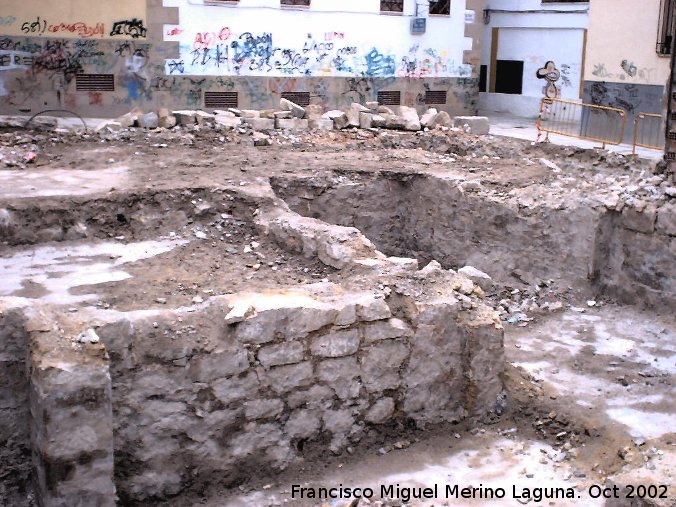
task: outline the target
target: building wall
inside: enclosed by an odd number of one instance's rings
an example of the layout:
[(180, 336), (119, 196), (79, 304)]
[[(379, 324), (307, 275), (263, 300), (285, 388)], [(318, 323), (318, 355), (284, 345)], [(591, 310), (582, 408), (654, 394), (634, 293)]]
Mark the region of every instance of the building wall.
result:
[(633, 132), (633, 121), (638, 112), (663, 114), (665, 106), (665, 88), (670, 75), (670, 57), (659, 56), (656, 51), (660, 8), (660, 0), (645, 0), (638, 2), (631, 0), (593, 0), (591, 4), (585, 73), (584, 96), (585, 102), (621, 108), (628, 112), (625, 141), (630, 142)]
[[(280, 7), (279, 0), (242, 0), (236, 4), (206, 5), (200, 0), (129, 0), (92, 3), (81, 0), (68, 0), (59, 5), (42, 0), (18, 6), (16, 0), (1, 0), (0, 45), (0, 113), (7, 115), (58, 107), (89, 116), (114, 116), (135, 107), (204, 108), (205, 91), (238, 91), (240, 107), (275, 108), (282, 92), (295, 91), (310, 92), (311, 101), (329, 107), (342, 107), (354, 101), (375, 100), (380, 90), (401, 90), (402, 104), (423, 107), (426, 90), (447, 91), (447, 103), (434, 106), (458, 115), (476, 112), (483, 0), (451, 0), (451, 16), (428, 16), (426, 5), (419, 8), (418, 16), (427, 18), (426, 34), (411, 35), (410, 22), (416, 15), (416, 0), (405, 0), (404, 14), (380, 14), (380, 0), (313, 0), (310, 7)], [(115, 91), (85, 91), (76, 89), (79, 73), (114, 74)]]
[[(539, 0), (488, 0), (482, 52), (482, 65), (487, 66), (487, 92), (481, 94), (481, 109), (487, 112), (504, 112), (523, 117), (537, 117), (546, 82), (536, 76), (537, 70), (544, 67), (548, 61), (553, 61), (561, 76), (556, 85), (562, 99), (579, 100), (582, 87), (584, 42), (588, 24), (587, 3), (569, 4), (544, 4)], [(496, 60), (514, 60), (523, 62), (522, 94), (494, 93), (497, 77)]]

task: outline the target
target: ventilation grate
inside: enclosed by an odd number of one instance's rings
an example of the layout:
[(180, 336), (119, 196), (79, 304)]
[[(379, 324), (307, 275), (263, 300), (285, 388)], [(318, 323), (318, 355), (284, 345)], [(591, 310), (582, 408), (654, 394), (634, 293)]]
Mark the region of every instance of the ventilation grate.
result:
[(401, 91), (379, 91), (377, 98), (379, 105), (383, 105), (387, 106), (394, 105), (392, 106), (401, 105)]
[(304, 107), (310, 105), (310, 92), (283, 92), (281, 95), (282, 98), (289, 100), (300, 106)]
[(238, 92), (212, 92), (204, 92), (204, 105), (208, 108), (228, 108), (232, 107), (234, 108), (238, 107)]
[(114, 74), (76, 74), (76, 91), (115, 91), (114, 80)]
[(427, 105), (442, 104), (446, 104), (447, 100), (447, 91), (426, 91), (425, 98), (425, 104)]
[(306, 6), (310, 6), (310, 0), (281, 0), (281, 5), (287, 5)]

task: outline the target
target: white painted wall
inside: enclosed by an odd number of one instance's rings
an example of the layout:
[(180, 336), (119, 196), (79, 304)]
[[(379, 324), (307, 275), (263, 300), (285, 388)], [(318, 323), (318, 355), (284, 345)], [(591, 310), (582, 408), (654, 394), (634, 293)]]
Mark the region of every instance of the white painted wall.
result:
[(471, 68), (463, 63), (463, 51), (472, 49), (472, 39), (465, 37), (466, 0), (451, 0), (451, 16), (428, 16), (426, 33), (421, 35), (410, 34), (410, 21), (415, 16), (416, 0), (405, 0), (404, 14), (380, 14), (380, 0), (312, 0), (310, 7), (280, 7), (279, 0), (241, 0), (238, 5), (209, 6), (198, 0), (164, 0), (164, 6), (179, 7), (180, 25), (165, 27), (165, 40), (179, 41), (181, 58), (166, 61), (166, 71), (168, 75), (245, 76), (280, 77), (284, 76), (451, 77), (470, 76)]
[(482, 49), (482, 65), (488, 65), (488, 79), (490, 83), (490, 63), (493, 28), (499, 28), (498, 59), (524, 61), (523, 92), (520, 96), (490, 93), (482, 93), (480, 99), (480, 109), (486, 112), (507, 112), (518, 116), (533, 117), (538, 115), (540, 99), (544, 96), (545, 81), (536, 77), (536, 71), (551, 60), (562, 73), (561, 78), (556, 84), (563, 99), (580, 100), (580, 85), (583, 78), (583, 59), (584, 31), (589, 23), (588, 4), (544, 4), (539, 0), (488, 0), (486, 7), (489, 11), (489, 23), (485, 25)]

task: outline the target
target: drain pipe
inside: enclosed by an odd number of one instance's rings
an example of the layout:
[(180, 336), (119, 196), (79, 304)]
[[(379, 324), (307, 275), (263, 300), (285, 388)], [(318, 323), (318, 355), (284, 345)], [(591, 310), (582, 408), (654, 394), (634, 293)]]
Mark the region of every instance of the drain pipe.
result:
[(29, 124), (38, 116), (47, 113), (61, 112), (70, 114), (78, 118), (82, 122), (84, 129), (85, 134), (88, 130), (85, 120), (81, 116), (74, 112), (68, 110), (62, 109), (47, 109), (49, 110), (44, 110), (37, 113), (32, 116), (28, 119), (24, 125), (24, 128), (28, 128)]

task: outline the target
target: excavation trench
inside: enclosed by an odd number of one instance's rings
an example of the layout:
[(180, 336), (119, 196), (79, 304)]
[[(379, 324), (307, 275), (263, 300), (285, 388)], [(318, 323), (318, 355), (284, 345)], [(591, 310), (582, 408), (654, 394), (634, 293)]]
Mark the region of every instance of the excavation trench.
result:
[[(603, 388), (620, 372), (625, 379), (639, 370), (662, 386), (658, 395), (645, 386), (636, 387), (633, 397), (613, 386), (608, 414), (596, 421), (623, 420), (626, 425), (606, 431), (623, 439), (642, 408), (637, 397), (660, 396), (665, 418), (675, 409), (664, 393), (671, 389), (674, 335), (668, 326), (649, 325), (641, 312), (640, 338), (621, 335), (635, 313), (572, 316), (568, 313), (530, 328), (508, 328), (507, 343), (525, 348), (505, 353), (503, 318), (494, 310), (505, 293), (553, 284), (571, 290), (575, 301), (601, 297), (659, 310), (675, 305), (673, 238), (664, 219), (650, 208), (615, 210), (581, 200), (537, 202), (524, 186), (508, 196), (446, 174), (326, 170), (314, 176), (294, 175), (252, 179), (244, 184), (32, 198), (8, 198), (3, 202), (0, 304), (0, 430), (4, 488), (0, 497), (6, 505), (113, 505), (117, 496), (121, 505), (179, 504), (203, 496), (208, 488), (225, 489), (325, 460), (325, 456), (366, 451), (421, 432), (500, 422), (504, 414), (527, 427), (556, 408), (529, 374), (558, 366), (567, 385), (580, 385), (593, 374)], [(537, 433), (555, 459), (595, 434), (591, 425), (567, 420), (565, 414)], [(584, 359), (589, 349), (612, 360), (617, 351), (608, 343), (620, 335), (627, 352), (610, 373)], [(485, 290), (452, 269), (472, 265), (494, 278)], [(572, 406), (599, 403), (572, 390), (563, 394)], [(616, 453), (600, 458), (607, 470), (618, 470)], [(504, 428), (490, 439), (506, 446)], [(538, 457), (538, 441), (527, 446)], [(602, 327), (603, 318), (622, 322)], [(667, 438), (656, 429), (648, 438)], [(245, 498), (243, 505), (265, 505)]]
[(670, 308), (676, 303), (676, 285), (673, 236), (655, 226), (655, 210), (615, 212), (602, 206), (573, 201), (554, 203), (513, 203), (464, 187), (452, 178), (427, 174), (405, 174), (393, 172), (346, 174), (336, 173), (308, 178), (274, 177), (271, 182), (275, 191), (297, 213), (339, 225), (357, 227), (386, 254), (419, 259), (421, 266), (434, 259), (450, 270), (469, 265), (486, 272), (502, 285), (521, 287), (553, 279), (588, 294), (613, 298), (619, 302), (657, 308)]

